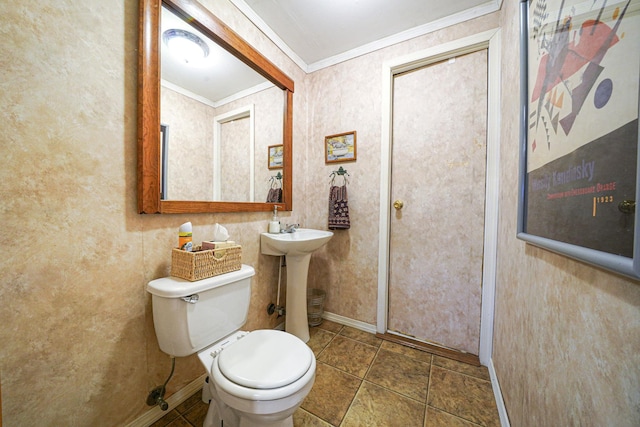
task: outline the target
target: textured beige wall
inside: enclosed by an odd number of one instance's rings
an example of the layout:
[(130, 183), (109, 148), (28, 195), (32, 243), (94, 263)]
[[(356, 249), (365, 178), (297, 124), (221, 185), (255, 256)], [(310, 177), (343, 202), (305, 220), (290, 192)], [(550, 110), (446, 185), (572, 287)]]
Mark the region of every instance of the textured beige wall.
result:
[[(227, 226), (232, 238), (244, 244), (243, 261), (256, 267), (247, 329), (275, 327), (279, 321), (266, 315), (266, 305), (276, 299), (277, 259), (259, 255), (259, 232), (265, 231), (271, 214), (138, 215), (136, 204), (136, 89), (138, 2), (133, 0), (118, 2), (64, 0), (52, 3), (33, 0), (0, 3), (0, 33), (9, 38), (2, 44), (0, 91), (0, 117), (3, 123), (0, 177), (0, 222), (3, 226), (0, 263), (0, 372), (2, 392), (3, 426), (63, 425), (70, 426), (122, 426), (148, 409), (145, 403), (147, 392), (164, 381), (170, 370), (170, 359), (158, 349), (153, 328), (150, 299), (145, 290), (146, 282), (169, 273), (170, 248), (176, 244), (177, 226), (186, 221), (193, 221), (195, 241), (211, 237), (216, 221)], [(204, 2), (296, 81), (296, 114), (304, 118), (304, 74), (236, 10), (227, 0), (213, 0)], [(168, 385), (170, 395), (205, 372), (198, 359), (194, 356), (177, 359), (175, 376)], [(302, 120), (294, 122), (294, 143), (304, 144)], [(282, 213), (283, 220), (298, 213)], [(303, 206), (297, 195), (293, 206)]]
[(505, 1), (503, 5), (502, 27), (503, 31), (501, 166), (501, 179), (497, 275), (496, 315), (493, 359), (512, 426), (640, 426), (640, 284), (526, 244), (516, 239), (517, 202), (519, 49), (518, 44), (518, 2)]

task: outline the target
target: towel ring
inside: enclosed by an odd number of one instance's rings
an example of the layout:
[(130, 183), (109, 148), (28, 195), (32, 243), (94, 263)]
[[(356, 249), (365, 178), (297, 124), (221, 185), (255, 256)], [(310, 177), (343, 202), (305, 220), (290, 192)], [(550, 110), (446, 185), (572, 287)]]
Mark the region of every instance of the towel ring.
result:
[(330, 175), (331, 179), (330, 184), (333, 185), (335, 181), (336, 175), (338, 176), (342, 176), (344, 180), (344, 184), (342, 185), (346, 185), (348, 182), (347, 176), (350, 176), (348, 172), (341, 166), (337, 171), (333, 171)]

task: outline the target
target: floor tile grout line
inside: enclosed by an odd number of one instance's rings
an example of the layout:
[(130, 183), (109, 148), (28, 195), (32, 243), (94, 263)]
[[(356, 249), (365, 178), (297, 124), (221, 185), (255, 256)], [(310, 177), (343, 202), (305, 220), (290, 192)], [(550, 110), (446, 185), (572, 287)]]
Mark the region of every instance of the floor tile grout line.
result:
[[(489, 379), (482, 378), (478, 376), (459, 371), (460, 370), (453, 369), (438, 365), (434, 365), (437, 367), (441, 369), (460, 374), (471, 378), (476, 379), (490, 383), (491, 383), (491, 380)], [(461, 362), (459, 363), (463, 363), (465, 362)]]
[[(429, 405), (429, 396), (431, 389), (432, 381), (432, 371), (433, 364), (432, 362), (430, 369), (429, 381), (427, 394), (427, 398), (425, 410), (424, 421), (426, 427), (427, 417), (427, 411), (429, 407), (430, 407), (464, 421), (480, 427), (484, 427), (484, 425), (475, 422), (459, 415), (448, 411), (444, 409), (435, 406)], [(454, 373), (458, 373), (474, 379), (483, 380), (483, 379), (454, 370), (435, 365), (437, 367)], [(432, 358), (433, 361), (433, 355)]]
[(355, 342), (361, 344), (371, 347), (376, 349), (376, 351), (379, 350), (380, 346), (376, 346), (362, 341), (355, 338), (352, 338), (344, 335), (340, 335), (340, 338)]
[(350, 402), (345, 414), (341, 420), (339, 425), (342, 425), (343, 422), (349, 412), (349, 411), (353, 405), (358, 395), (361, 391), (365, 382), (365, 378), (367, 373), (368, 373), (376, 358), (378, 353), (376, 351), (376, 354), (369, 365), (365, 374), (363, 378), (360, 379), (360, 384), (357, 389), (356, 392)]
[(361, 377), (356, 374), (353, 373), (340, 368), (340, 367), (335, 366), (330, 363), (322, 361), (319, 361), (319, 363), (322, 363), (340, 372), (340, 373), (348, 375), (352, 377), (361, 381), (363, 381), (365, 377)]
[(364, 379), (361, 379), (360, 385), (359, 385), (357, 390), (350, 402), (344, 415), (340, 421), (338, 425), (339, 426), (341, 426), (347, 416), (357, 397), (361, 390), (364, 383)]
[(364, 381), (370, 371), (376, 360), (379, 354), (381, 347), (380, 345), (376, 350), (376, 352), (374, 356), (368, 366), (366, 371), (363, 376), (362, 380)]
[(425, 409), (423, 417), (423, 426), (426, 427), (427, 419), (427, 412), (429, 405), (429, 395), (431, 391), (433, 366), (433, 361), (434, 359), (433, 354), (431, 354), (429, 370), (429, 374), (427, 388), (427, 393), (425, 403)]
[[(417, 403), (426, 405), (426, 399), (428, 396), (428, 391), (424, 402), (420, 402), (422, 401), (393, 389), (377, 383), (372, 380), (367, 379), (367, 375), (373, 366), (378, 356), (379, 352), (384, 349), (380, 347), (377, 352), (369, 366), (367, 371), (362, 379), (363, 383), (366, 381), (368, 383), (376, 386), (400, 396), (407, 398)], [(401, 353), (395, 353), (409, 358), (411, 357), (405, 355)], [(415, 359), (411, 359), (421, 363), (428, 363)], [(431, 371), (431, 364), (429, 361), (429, 374)], [(388, 349), (383, 351), (389, 351)], [(429, 387), (429, 384), (426, 385)]]
[(430, 407), (452, 416), (457, 419), (461, 420), (474, 426), (483, 427), (487, 427), (483, 424), (481, 424), (468, 419), (452, 413), (433, 406), (430, 406)]
[[(382, 349), (382, 345), (377, 348), (376, 354), (370, 363), (368, 367), (367, 371), (362, 379), (360, 384), (355, 394), (348, 407), (344, 417), (341, 419), (340, 424), (341, 426), (353, 405), (358, 395), (361, 391), (366, 382), (367, 383), (403, 398), (409, 399), (409, 400), (425, 406), (425, 411), (423, 414), (423, 424), (425, 421), (426, 415), (427, 399), (423, 402), (410, 396), (404, 394), (398, 391), (392, 389), (385, 386), (366, 379), (366, 377), (369, 372), (374, 364), (377, 357), (379, 353)], [(429, 362), (429, 372), (431, 372), (431, 362)], [(334, 367), (334, 368), (339, 370), (338, 368)]]
[[(368, 366), (367, 370), (363, 376), (360, 380), (360, 384), (347, 408), (347, 409), (338, 426), (342, 425), (345, 418), (346, 418), (358, 395), (361, 392), (366, 376), (373, 365), (380, 350), (380, 347), (378, 347), (374, 356)], [(333, 367), (337, 370), (338, 368)]]
[(325, 365), (342, 373), (344, 373), (357, 379), (361, 382), (349, 405), (345, 414), (337, 425), (332, 424), (330, 421), (324, 418), (318, 414), (316, 414), (306, 409), (305, 410), (309, 413), (332, 426), (336, 427), (340, 426), (357, 395), (359, 391), (363, 381), (363, 379), (351, 373), (344, 371), (337, 367), (329, 363), (320, 361), (318, 360), (323, 352), (324, 352), (339, 335), (345, 337), (339, 333), (344, 329), (343, 325), (337, 332), (335, 332), (324, 329), (323, 330), (333, 335), (331, 339), (327, 343), (318, 353), (316, 357), (317, 362)]
[[(412, 347), (397, 343), (394, 343), (390, 341), (382, 340), (383, 343), (386, 342), (398, 345), (402, 348), (411, 350), (415, 350), (416, 352), (423, 353), (429, 355), (429, 362), (425, 362), (426, 363), (433, 364), (434, 354), (428, 351), (414, 348)], [(397, 351), (395, 351), (391, 348), (385, 348), (384, 350), (394, 353), (403, 355), (415, 361), (424, 362), (422, 359), (414, 356), (410, 353), (406, 353)], [(382, 343), (380, 347), (384, 346)], [(437, 357), (442, 357), (441, 355)], [(453, 360), (452, 358), (448, 360)], [(459, 363), (464, 363), (463, 361)]]
[(404, 394), (400, 392), (384, 386), (369, 380), (363, 380), (363, 384), (365, 382), (372, 385), (380, 388), (384, 390), (392, 393), (400, 397), (402, 397), (408, 399), (421, 405), (425, 405), (426, 407), (426, 402), (423, 402), (410, 396)]
[(337, 426), (333, 424), (328, 420), (317, 414), (307, 409), (303, 408), (301, 408), (305, 411), (315, 417), (325, 422), (331, 426), (336, 427), (340, 426), (338, 424)]
[[(342, 334), (342, 332), (346, 330), (347, 326), (343, 326), (343, 327), (340, 331), (339, 335), (344, 338), (346, 338), (366, 345), (377, 348), (378, 350), (381, 346), (382, 339), (377, 339), (377, 344), (371, 344), (368, 342), (366, 342), (357, 338)], [(351, 328), (354, 329), (356, 328)]]
[(329, 363), (322, 361), (320, 361), (316, 363), (319, 363), (325, 365), (339, 372), (339, 373), (347, 375), (357, 380), (363, 381), (364, 379), (355, 374), (349, 372), (341, 369)]
[(323, 346), (318, 353), (317, 357), (316, 355), (316, 360), (318, 360), (321, 355), (333, 341), (338, 334), (338, 333), (326, 330), (327, 329), (321, 329), (329, 333), (333, 334), (333, 335), (326, 345)]
[[(483, 424), (481, 424), (463, 417), (454, 413), (450, 412), (447, 411), (441, 408), (435, 407), (437, 406), (426, 405), (426, 409), (431, 408), (437, 410), (441, 412), (449, 415), (455, 418), (463, 421), (466, 423), (472, 424), (474, 426), (483, 427), (487, 427)], [(426, 422), (426, 411), (425, 413), (425, 424)]]

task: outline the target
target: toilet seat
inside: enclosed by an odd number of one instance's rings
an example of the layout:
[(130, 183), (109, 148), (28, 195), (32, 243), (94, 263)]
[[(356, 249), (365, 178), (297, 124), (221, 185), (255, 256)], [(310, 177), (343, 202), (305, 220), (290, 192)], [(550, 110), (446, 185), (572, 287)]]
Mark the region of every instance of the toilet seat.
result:
[(232, 382), (245, 387), (257, 389), (271, 389), (283, 387), (294, 382), (303, 376), (308, 370), (311, 364), (311, 357), (306, 346), (297, 338), (290, 334), (275, 330), (259, 330), (248, 334), (221, 352), (218, 358), (218, 362), (221, 373)]
[(240, 398), (252, 400), (274, 400), (292, 395), (304, 387), (309, 381), (313, 380), (315, 373), (315, 357), (309, 347), (298, 338), (286, 332), (274, 330), (257, 330), (246, 335), (242, 338), (224, 348), (213, 360), (211, 372), (215, 385), (230, 394)]

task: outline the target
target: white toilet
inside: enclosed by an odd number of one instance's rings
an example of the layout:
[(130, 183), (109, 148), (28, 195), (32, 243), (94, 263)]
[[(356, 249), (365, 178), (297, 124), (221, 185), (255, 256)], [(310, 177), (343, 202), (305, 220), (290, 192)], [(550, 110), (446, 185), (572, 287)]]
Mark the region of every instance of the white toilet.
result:
[(251, 292), (251, 277), (256, 273), (252, 267), (243, 264), (241, 270), (193, 282), (173, 277), (162, 278), (149, 282), (146, 290), (152, 294), (153, 319), (159, 346), (162, 351), (176, 357), (186, 356), (197, 353), (209, 376), (207, 387), (211, 397), (210, 406), (204, 423), (204, 427), (293, 426), (292, 415), (312, 388), (315, 377), (316, 362), (313, 352), (302, 340), (287, 332), (274, 330), (258, 330), (251, 332), (238, 332), (246, 322)]

